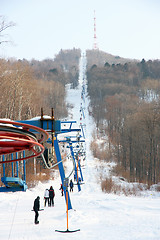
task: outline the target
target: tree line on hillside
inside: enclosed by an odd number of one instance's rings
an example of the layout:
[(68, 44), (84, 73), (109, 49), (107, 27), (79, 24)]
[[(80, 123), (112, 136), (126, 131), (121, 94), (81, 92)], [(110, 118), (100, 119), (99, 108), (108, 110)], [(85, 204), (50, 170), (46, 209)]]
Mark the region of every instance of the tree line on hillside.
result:
[(140, 62), (136, 63), (136, 62), (121, 64), (114, 64), (110, 65), (107, 61), (103, 67), (98, 67), (96, 64), (87, 70), (88, 86), (88, 91), (91, 98), (91, 104), (92, 114), (96, 122), (97, 128), (101, 133), (108, 136), (109, 146), (118, 165), (121, 169), (121, 174), (129, 173), (129, 180), (134, 181), (144, 182), (149, 185), (160, 182), (160, 154), (159, 150), (160, 144), (160, 101), (159, 97), (160, 91), (160, 63), (158, 60), (152, 61), (145, 61), (144, 59)]
[(14, 120), (28, 119), (36, 116), (40, 114), (40, 110), (42, 107), (45, 109), (45, 113), (48, 114), (50, 113), (50, 109), (53, 107), (55, 111), (57, 117), (64, 115), (61, 113), (67, 113), (65, 104), (64, 100), (65, 94), (65, 90), (64, 86), (60, 82), (56, 82), (53, 80), (48, 80), (44, 81), (43, 77), (37, 79), (34, 73), (33, 69), (28, 62), (15, 61), (13, 62), (7, 61), (0, 59), (0, 78), (1, 92), (0, 101), (1, 109), (0, 118), (8, 118)]
[[(78, 78), (78, 56), (76, 61), (73, 60), (72, 63), (68, 64), (68, 70), (63, 68), (63, 66), (67, 58), (65, 55), (65, 60), (61, 62), (61, 64), (59, 67), (60, 61), (56, 61), (48, 59), (41, 61), (31, 60), (33, 61), (21, 60), (10, 60), (0, 59), (0, 78), (1, 92), (0, 101), (1, 109), (0, 118), (7, 118), (15, 120), (27, 119), (40, 115), (40, 109), (43, 108), (45, 113), (50, 115), (51, 108), (53, 107), (56, 118), (62, 118), (67, 116), (67, 110), (65, 100), (65, 84), (70, 83), (76, 85)], [(75, 59), (75, 54), (80, 55), (79, 51), (73, 50), (73, 59)], [(65, 54), (67, 55), (72, 56), (72, 49)]]
[(86, 50), (87, 61), (87, 65), (89, 69), (90, 68), (94, 65), (97, 65), (99, 67), (103, 67), (106, 62), (111, 65), (114, 64), (125, 64), (127, 62), (137, 62), (137, 60), (135, 60), (123, 58), (119, 56), (115, 56), (111, 54), (105, 52), (97, 49), (88, 50), (90, 49)]
[(72, 50), (63, 50), (61, 49), (59, 53), (55, 56), (54, 60), (50, 59), (46, 59), (42, 61), (38, 61), (33, 59), (30, 64), (33, 68), (37, 78), (41, 78), (43, 75), (43, 79), (46, 80), (54, 79), (54, 81), (59, 82), (60, 82), (64, 85), (68, 84), (66, 83), (71, 83), (73, 87), (76, 87), (78, 83), (79, 71), (79, 60), (81, 55), (81, 51), (82, 50), (73, 48)]

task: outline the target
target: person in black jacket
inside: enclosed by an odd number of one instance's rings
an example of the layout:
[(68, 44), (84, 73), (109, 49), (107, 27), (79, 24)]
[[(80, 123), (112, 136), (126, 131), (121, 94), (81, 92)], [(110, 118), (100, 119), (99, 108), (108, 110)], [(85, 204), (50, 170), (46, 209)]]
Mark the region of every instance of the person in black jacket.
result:
[(38, 212), (40, 208), (40, 198), (38, 195), (37, 198), (34, 200), (34, 204), (33, 209), (35, 213), (35, 224), (39, 224), (38, 218), (39, 214)]
[(61, 194), (63, 197), (63, 192), (64, 192), (62, 183), (59, 190), (61, 190)]
[(73, 188), (74, 186), (71, 178), (70, 182), (69, 186), (70, 184), (70, 193), (72, 191), (73, 193)]
[(54, 201), (55, 193), (53, 187), (51, 186), (49, 190), (49, 196), (50, 202), (49, 200), (50, 206), (52, 206), (50, 205), (54, 206)]

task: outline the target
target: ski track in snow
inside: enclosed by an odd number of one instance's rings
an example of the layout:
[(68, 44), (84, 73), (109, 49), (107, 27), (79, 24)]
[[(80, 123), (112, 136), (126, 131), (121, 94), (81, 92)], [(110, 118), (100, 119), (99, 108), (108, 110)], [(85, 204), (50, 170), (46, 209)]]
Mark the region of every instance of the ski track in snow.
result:
[[(0, 193), (0, 240), (35, 240), (39, 239), (48, 240), (52, 239), (59, 240), (71, 240), (69, 239), (83, 240), (160, 240), (160, 194), (146, 193), (146, 196), (140, 197), (127, 197), (123, 195), (106, 194), (101, 191), (100, 183), (98, 182), (99, 174), (98, 161), (94, 159), (90, 151), (89, 146), (92, 136), (92, 132), (95, 126), (93, 120), (89, 115), (87, 109), (89, 100), (86, 96), (85, 105), (85, 118), (83, 122), (86, 126), (86, 150), (87, 154), (86, 161), (84, 161), (85, 169), (82, 169), (85, 184), (81, 185), (82, 191), (78, 192), (77, 186), (74, 186), (74, 192), (70, 193), (71, 201), (73, 209), (69, 210), (69, 230), (73, 230), (80, 229), (80, 231), (73, 233), (63, 233), (55, 232), (55, 230), (66, 230), (66, 210), (65, 199), (61, 195), (59, 189), (61, 181), (57, 170), (54, 170), (57, 176), (54, 181), (49, 181), (46, 183), (40, 183), (34, 188), (25, 192), (5, 193)], [(83, 73), (85, 69), (85, 58), (82, 56), (80, 64), (80, 83), (77, 89), (70, 89), (68, 84), (68, 90), (67, 101), (75, 106), (70, 111), (71, 120), (79, 120), (79, 113), (81, 101), (82, 79), (84, 77)], [(39, 212), (40, 225), (34, 225), (34, 212), (32, 211), (34, 199), (39, 195), (42, 209), (44, 204), (43, 201), (44, 190), (52, 185), (55, 190), (55, 207), (45, 207), (44, 211)], [(72, 166), (71, 160), (67, 160), (66, 164), (68, 173)], [(103, 168), (107, 167), (107, 163), (103, 163)]]

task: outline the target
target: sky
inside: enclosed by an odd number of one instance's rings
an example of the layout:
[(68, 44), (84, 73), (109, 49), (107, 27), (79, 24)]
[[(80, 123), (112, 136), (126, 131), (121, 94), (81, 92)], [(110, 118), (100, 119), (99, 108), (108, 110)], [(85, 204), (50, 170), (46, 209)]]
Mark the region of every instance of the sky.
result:
[(160, 58), (160, 32), (159, 28), (160, 18), (160, 0), (83, 0), (79, 1), (71, 0), (22, 0), (0, 0), (0, 16), (5, 16), (7, 22), (13, 21), (16, 25), (3, 33), (8, 34), (8, 39), (12, 40), (12, 44), (0, 44), (0, 57), (8, 58), (13, 57), (19, 59), (25, 59), (29, 60), (33, 59), (42, 60), (48, 58), (54, 58), (57, 53), (62, 49), (68, 49), (79, 48), (83, 50), (89, 49), (93, 49), (94, 43), (94, 10), (96, 18), (96, 27), (97, 45), (99, 49), (108, 53), (121, 57), (141, 60), (142, 58), (151, 60)]

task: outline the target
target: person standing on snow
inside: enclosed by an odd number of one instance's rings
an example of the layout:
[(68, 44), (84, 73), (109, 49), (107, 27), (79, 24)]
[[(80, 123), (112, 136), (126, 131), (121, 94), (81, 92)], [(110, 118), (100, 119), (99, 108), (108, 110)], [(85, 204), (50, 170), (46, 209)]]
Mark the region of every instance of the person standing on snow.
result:
[(33, 209), (35, 213), (35, 224), (39, 224), (38, 218), (39, 214), (38, 212), (40, 208), (40, 198), (38, 195), (37, 198), (34, 200), (34, 204)]
[(73, 186), (74, 186), (71, 178), (70, 182), (69, 186), (70, 184), (70, 193), (72, 191), (73, 193)]
[(49, 190), (49, 203), (50, 207), (51, 205), (54, 206), (54, 201), (55, 193), (53, 187), (51, 186)]
[(61, 193), (63, 197), (63, 190), (64, 192), (63, 187), (63, 186), (62, 183), (59, 190), (61, 190)]
[(44, 205), (46, 208), (46, 204), (47, 202), (49, 207), (49, 190), (47, 188), (44, 193), (44, 197), (45, 201)]

